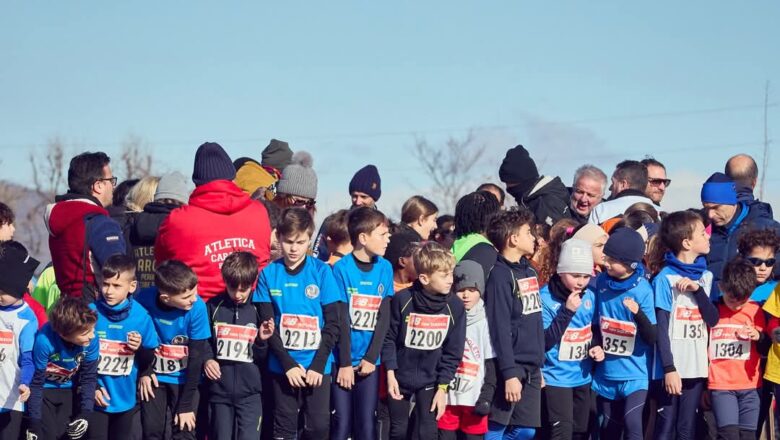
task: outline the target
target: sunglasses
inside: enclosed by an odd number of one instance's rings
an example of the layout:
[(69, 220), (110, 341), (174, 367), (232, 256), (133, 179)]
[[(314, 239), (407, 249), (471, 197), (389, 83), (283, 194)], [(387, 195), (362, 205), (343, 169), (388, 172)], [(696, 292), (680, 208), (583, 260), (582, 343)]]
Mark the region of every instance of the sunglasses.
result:
[(766, 267), (770, 267), (774, 266), (776, 262), (776, 258), (762, 259), (754, 257), (746, 257), (747, 261), (751, 263), (754, 267), (758, 267), (762, 265), (766, 265)]
[(290, 205), (296, 207), (303, 207), (309, 209), (315, 207), (316, 203), (316, 201), (314, 200), (298, 199), (290, 196), (289, 201)]
[(671, 183), (671, 179), (667, 179), (651, 178), (652, 179), (648, 179), (648, 181), (651, 185), (656, 186), (660, 186), (662, 183), (665, 187), (669, 187)]

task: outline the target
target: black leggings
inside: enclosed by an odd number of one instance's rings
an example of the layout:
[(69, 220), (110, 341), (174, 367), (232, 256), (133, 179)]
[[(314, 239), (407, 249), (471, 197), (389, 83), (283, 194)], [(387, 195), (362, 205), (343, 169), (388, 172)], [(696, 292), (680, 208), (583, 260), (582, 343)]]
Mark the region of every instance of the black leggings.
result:
[[(435, 413), (430, 410), (436, 390), (435, 385), (428, 388), (422, 388), (413, 393), (403, 394), (403, 399), (399, 400), (388, 397), (387, 401), (390, 417), (390, 440), (404, 440), (408, 438), (417, 438), (421, 440), (430, 440), (437, 437), (438, 428)], [(415, 395), (414, 415), (416, 420), (414, 428), (408, 436), (409, 429), (408, 422), (410, 418), (410, 398)]]
[(300, 388), (293, 388), (285, 375), (272, 374), (272, 387), (274, 398), (274, 413), (273, 438), (283, 440), (294, 440), (298, 438), (299, 412), (303, 417), (303, 432), (301, 438), (305, 440), (321, 440), (329, 438), (331, 374), (323, 375), (321, 386), (314, 388), (310, 387)]
[(599, 396), (598, 400), (600, 412), (603, 416), (603, 420), (600, 432), (600, 438), (605, 440), (621, 438), (621, 433), (624, 440), (643, 440), (643, 435), (642, 416), (643, 410), (647, 396), (647, 390), (640, 390), (632, 393), (622, 400), (610, 400)]
[(542, 406), (543, 418), (545, 426), (543, 430), (544, 438), (554, 440), (587, 438), (590, 409), (591, 383), (572, 388), (564, 387), (557, 387), (548, 385), (542, 389)]
[(135, 407), (127, 411), (118, 413), (108, 413), (100, 411), (94, 411), (89, 418), (89, 423), (87, 437), (90, 440), (117, 439), (120, 438), (129, 440), (139, 438), (140, 431), (139, 427), (140, 421), (139, 407)]

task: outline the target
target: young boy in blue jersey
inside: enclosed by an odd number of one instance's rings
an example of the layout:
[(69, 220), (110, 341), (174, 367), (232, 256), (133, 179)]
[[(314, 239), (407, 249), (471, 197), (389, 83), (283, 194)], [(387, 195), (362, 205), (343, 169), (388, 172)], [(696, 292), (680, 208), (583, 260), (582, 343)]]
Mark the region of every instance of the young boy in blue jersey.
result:
[(353, 251), (340, 259), (333, 267), (333, 275), (345, 301), (340, 319), (341, 327), (338, 345), (334, 353), (340, 365), (335, 382), (331, 388), (332, 419), (331, 424), (331, 439), (342, 440), (362, 438), (373, 439), (377, 437), (375, 420), (377, 407), (379, 382), (379, 355), (390, 321), (390, 304), (393, 293), (393, 272), (391, 264), (383, 258), (389, 239), (387, 219), (380, 211), (365, 206), (353, 210), (348, 216), (347, 227)]
[(654, 367), (652, 373), (652, 391), (658, 404), (654, 439), (674, 438), (675, 432), (679, 440), (695, 439), (697, 409), (706, 386), (708, 373), (708, 329), (718, 322), (718, 310), (710, 300), (709, 295), (712, 286), (713, 274), (707, 270), (704, 256), (710, 251), (709, 239), (700, 216), (691, 210), (670, 213), (662, 222), (659, 233), (659, 243), (655, 256), (662, 268), (653, 281), (656, 316), (658, 327)]
[[(162, 439), (166, 430), (166, 423), (173, 422), (172, 431), (173, 439), (195, 439), (196, 411), (198, 404), (198, 387), (211, 333), (205, 304), (197, 294), (197, 276), (188, 266), (178, 260), (169, 260), (159, 265), (155, 271), (155, 287), (144, 289), (135, 296), (135, 300), (148, 311), (158, 335), (160, 344), (155, 353), (152, 373), (142, 375), (139, 380), (143, 432), (146, 439)], [(165, 417), (169, 410), (172, 418)]]
[(626, 440), (643, 439), (642, 416), (648, 390), (648, 358), (656, 341), (656, 330), (652, 288), (644, 276), (641, 266), (646, 244), (639, 233), (629, 228), (620, 228), (612, 233), (604, 248), (606, 272), (598, 276), (596, 297), (599, 326), (594, 338), (594, 346), (601, 346), (605, 354), (604, 361), (596, 364), (592, 388), (598, 395), (599, 412), (603, 417), (600, 437), (606, 439), (620, 438), (621, 433)]
[(487, 279), (485, 296), (487, 315), (491, 338), (498, 365), (497, 387), (489, 419), (489, 431), (484, 438), (488, 440), (506, 438), (533, 439), (537, 428), (541, 426), (541, 389), (542, 379), (541, 368), (544, 362), (544, 337), (540, 291), (537, 275), (528, 258), (534, 253), (536, 240), (533, 234), (534, 215), (523, 207), (500, 212), (493, 217), (487, 228), (487, 236), (499, 252), (496, 263)]
[(303, 439), (326, 439), (329, 433), (332, 351), (339, 335), (339, 305), (343, 296), (335, 282), (331, 269), (326, 263), (307, 255), (314, 229), (314, 220), (304, 208), (288, 208), (283, 213), (277, 232), (283, 258), (272, 262), (261, 271), (252, 301), (259, 303), (261, 319), (274, 318), (276, 330), (269, 340), (270, 353), (269, 364), (274, 400), (273, 438), (287, 440), (298, 439), (298, 414), (303, 413)]
[(262, 381), (260, 364), (266, 359), (267, 347), (266, 340), (273, 334), (274, 324), (272, 319), (261, 321), (259, 312), (251, 301), (252, 292), (258, 279), (258, 265), (255, 256), (248, 252), (236, 252), (229, 255), (223, 263), (221, 270), (227, 291), (208, 300), (207, 306), (212, 332), (204, 372), (209, 381), (208, 385), (211, 420), (209, 438), (217, 440), (256, 440), (260, 438), (262, 411)]
[(89, 439), (104, 439), (125, 437), (136, 431), (139, 409), (136, 397), (137, 382), (139, 370), (147, 375), (154, 362), (154, 351), (159, 345), (159, 339), (151, 319), (146, 309), (136, 302), (130, 295), (136, 288), (136, 263), (132, 257), (124, 255), (115, 255), (107, 259), (102, 268), (102, 281), (101, 296), (89, 307), (97, 312), (97, 321), (95, 330), (100, 341), (100, 357), (98, 367), (98, 388), (95, 393), (96, 410), (91, 417), (88, 436)]
[(464, 259), (454, 268), (454, 281), (453, 290), (462, 301), (466, 312), (466, 336), (463, 356), (450, 387), (447, 398), (447, 406), (444, 413), (438, 422), (439, 440), (453, 440), (460, 438), (467, 440), (475, 440), (482, 439), (488, 428), (488, 417), (496, 386), (495, 357), (490, 339), (489, 329), (483, 301), (481, 297), (485, 284), (484, 271), (481, 265), (474, 261)]
[[(49, 321), (37, 334), (33, 351), (35, 371), (31, 384), (27, 410), (29, 419), (26, 437), (31, 440), (61, 439), (65, 438), (78, 439), (85, 435), (89, 425), (88, 420), (93, 411), (99, 354), (99, 341), (94, 332), (97, 315), (80, 299), (69, 297), (62, 297), (49, 313)], [(74, 384), (74, 377), (78, 372), (77, 388)], [(77, 399), (78, 407), (74, 409), (74, 403)], [(74, 393), (79, 394), (76, 400)]]
[(605, 357), (600, 347), (591, 347), (596, 303), (594, 293), (588, 288), (593, 266), (591, 244), (583, 240), (569, 239), (562, 244), (556, 272), (541, 290), (542, 309), (546, 354), (542, 372), (546, 384), (543, 390), (543, 412), (545, 420), (545, 438), (560, 440), (578, 439), (583, 440), (588, 438), (588, 427), (591, 397), (591, 373), (594, 360), (600, 363)]
[(410, 400), (414, 397), (415, 426), (411, 433), (412, 437), (422, 440), (435, 438), (437, 434), (437, 422), (442, 416), (446, 408), (447, 392), (463, 356), (466, 332), (466, 320), (463, 302), (454, 294), (450, 293), (453, 280), (454, 258), (450, 252), (436, 242), (426, 242), (413, 256), (418, 278), (411, 287), (395, 294), (391, 303), (391, 317), (389, 329), (382, 348), (382, 360), (387, 369), (388, 403), (390, 418), (390, 440), (406, 440), (410, 411)]
[(0, 438), (15, 439), (19, 438), (24, 407), (30, 395), (30, 385), (35, 369), (33, 363), (33, 348), (38, 324), (34, 313), (22, 298), (39, 262), (30, 256), (21, 244), (11, 241), (0, 243), (0, 396), (4, 396), (0, 412)]

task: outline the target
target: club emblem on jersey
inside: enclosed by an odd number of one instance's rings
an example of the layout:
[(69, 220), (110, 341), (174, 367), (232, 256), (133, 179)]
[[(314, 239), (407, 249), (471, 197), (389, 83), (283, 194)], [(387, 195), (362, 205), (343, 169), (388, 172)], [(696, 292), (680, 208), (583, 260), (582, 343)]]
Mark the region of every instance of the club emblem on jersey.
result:
[(377, 288), (377, 291), (379, 295), (382, 295), (384, 291), (384, 287), (382, 283), (380, 283)]
[(319, 295), (320, 291), (318, 286), (313, 284), (309, 284), (305, 289), (305, 294), (307, 298), (312, 299), (316, 299)]
[(187, 336), (183, 335), (178, 335), (173, 338), (172, 337), (171, 344), (174, 345), (187, 345), (189, 339)]
[(592, 305), (592, 304), (591, 300), (587, 299), (589, 300), (585, 300), (584, 305), (586, 309), (591, 309)]
[(79, 352), (81, 353), (76, 354), (75, 359), (75, 363), (80, 364), (81, 364), (85, 357), (85, 353), (83, 352)]

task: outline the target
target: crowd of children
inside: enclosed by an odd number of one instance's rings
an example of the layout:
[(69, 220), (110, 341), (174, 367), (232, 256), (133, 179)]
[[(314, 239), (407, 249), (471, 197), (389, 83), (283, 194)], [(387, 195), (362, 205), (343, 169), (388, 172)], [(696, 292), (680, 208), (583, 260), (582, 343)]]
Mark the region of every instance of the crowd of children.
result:
[[(399, 224), (395, 224), (356, 189), (353, 209), (338, 211), (325, 219), (317, 244), (312, 202), (291, 205), (280, 211), (268, 208), (273, 236), (267, 246), (279, 255), (262, 268), (254, 254), (243, 249), (227, 252), (220, 266), (224, 290), (203, 301), (195, 269), (174, 258), (157, 264), (147, 287), (140, 288), (135, 257), (117, 253), (104, 260), (95, 274), (97, 294), (93, 301), (63, 294), (40, 319), (33, 310), (33, 278), (39, 264), (14, 237), (13, 218), (0, 224), (0, 347), (0, 438), (9, 440), (110, 439), (332, 439), (336, 440), (573, 439), (694, 439), (707, 435), (742, 440), (757, 438), (780, 383), (780, 292), (773, 274), (780, 237), (774, 228), (751, 228), (732, 238), (738, 251), (715, 277), (705, 258), (710, 252), (711, 217), (694, 210), (671, 212), (655, 218), (635, 206), (610, 228), (566, 218), (545, 224), (527, 207), (504, 208), (502, 188), (488, 183), (460, 200), (454, 216), (438, 216), (436, 204), (418, 195), (406, 201)], [(328, 255), (311, 255), (314, 246)]]

